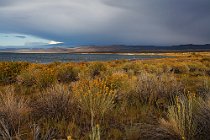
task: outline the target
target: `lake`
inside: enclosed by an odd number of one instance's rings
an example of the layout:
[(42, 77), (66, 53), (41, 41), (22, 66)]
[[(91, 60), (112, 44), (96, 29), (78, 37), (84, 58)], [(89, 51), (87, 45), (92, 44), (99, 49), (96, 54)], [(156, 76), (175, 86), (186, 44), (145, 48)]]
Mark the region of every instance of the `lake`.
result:
[(152, 55), (131, 55), (113, 54), (77, 54), (59, 53), (0, 53), (0, 61), (25, 61), (29, 62), (42, 63), (59, 62), (69, 62), (69, 61), (73, 62), (77, 62), (96, 61), (104, 61), (117, 60), (121, 60), (125, 59), (128, 60), (145, 59), (164, 58), (168, 56)]

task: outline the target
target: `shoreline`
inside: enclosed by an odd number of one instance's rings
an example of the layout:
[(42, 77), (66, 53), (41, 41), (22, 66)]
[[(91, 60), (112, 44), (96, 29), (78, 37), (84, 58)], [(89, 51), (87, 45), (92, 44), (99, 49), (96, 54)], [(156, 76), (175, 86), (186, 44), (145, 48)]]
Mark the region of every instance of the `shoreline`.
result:
[(10, 53), (27, 54), (109, 54), (126, 55), (161, 55), (165, 54), (163, 55), (177, 54), (181, 54), (198, 53), (210, 53), (210, 51), (185, 51), (181, 52), (177, 51), (162, 52), (156, 51), (158, 52), (59, 52), (51, 51), (47, 52), (39, 51), (41, 52), (37, 51), (16, 51), (18, 52), (14, 51), (0, 51), (0, 53)]

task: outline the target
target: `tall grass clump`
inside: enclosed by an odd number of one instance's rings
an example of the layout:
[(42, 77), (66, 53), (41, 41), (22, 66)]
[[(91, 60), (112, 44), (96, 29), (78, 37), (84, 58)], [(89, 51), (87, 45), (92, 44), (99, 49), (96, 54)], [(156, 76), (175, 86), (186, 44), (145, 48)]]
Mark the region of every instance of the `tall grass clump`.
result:
[(168, 114), (168, 121), (162, 120), (162, 124), (168, 125), (170, 129), (173, 129), (176, 133), (180, 135), (180, 137), (184, 140), (193, 140), (196, 133), (197, 123), (194, 116), (196, 112), (195, 111), (198, 106), (196, 102), (194, 95), (190, 95), (186, 96), (183, 95), (183, 96), (176, 97), (176, 101), (174, 105), (169, 107)]
[(90, 118), (91, 130), (90, 139), (95, 140), (99, 140), (100, 138), (100, 130), (99, 125), (103, 118), (104, 114), (108, 112), (114, 105), (114, 101), (116, 93), (117, 92), (111, 88), (113, 87), (108, 87), (107, 84), (106, 80), (97, 79), (90, 81), (86, 81), (86, 80), (76, 83), (73, 87), (73, 91), (75, 92), (75, 96), (76, 95), (81, 108), (82, 109), (89, 114)]

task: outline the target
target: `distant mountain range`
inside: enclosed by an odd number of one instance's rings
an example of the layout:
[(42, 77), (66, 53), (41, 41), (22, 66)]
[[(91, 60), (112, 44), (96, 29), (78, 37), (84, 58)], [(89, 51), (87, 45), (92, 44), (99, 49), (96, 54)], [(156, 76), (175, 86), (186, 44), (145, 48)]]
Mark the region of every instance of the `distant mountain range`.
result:
[(57, 46), (53, 46), (50, 48), (26, 48), (10, 48), (0, 49), (0, 52), (22, 53), (135, 53), (154, 52), (178, 52), (197, 51), (210, 51), (210, 44), (200, 45), (187, 44), (185, 45), (165, 46), (152, 46), (130, 45), (121, 45), (101, 46), (89, 46), (71, 47)]

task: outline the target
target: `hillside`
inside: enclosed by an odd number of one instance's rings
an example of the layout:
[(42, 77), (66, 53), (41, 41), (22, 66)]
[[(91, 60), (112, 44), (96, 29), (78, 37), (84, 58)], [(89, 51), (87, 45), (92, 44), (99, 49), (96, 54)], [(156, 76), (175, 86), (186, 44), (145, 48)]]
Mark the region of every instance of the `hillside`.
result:
[(54, 46), (47, 48), (29, 48), (31, 49), (26, 48), (22, 48), (18, 49), (19, 48), (7, 49), (0, 49), (0, 52), (4, 52), (23, 53), (129, 53), (127, 52), (132, 53), (151, 52), (181, 52), (196, 51), (194, 52), (203, 51), (210, 51), (210, 44), (201, 45), (197, 45), (189, 44), (188, 45), (184, 45), (168, 46), (142, 46), (138, 45), (134, 46), (121, 45), (101, 46), (88, 46), (70, 47), (72, 48), (61, 46)]
[(69, 52), (104, 52), (108, 52), (112, 53), (119, 52), (121, 53), (126, 52), (146, 52), (167, 52), (176, 51), (180, 52), (191, 51), (209, 51), (210, 49), (210, 44), (205, 44), (207, 45), (187, 45), (169, 46), (130, 46), (122, 45), (104, 46), (90, 46), (80, 47), (69, 49)]

